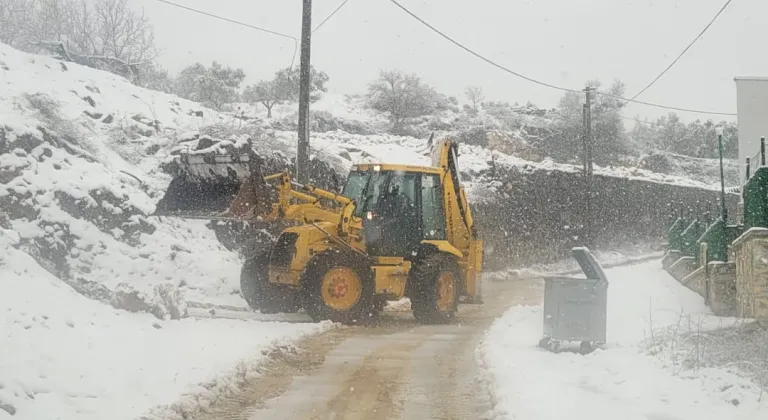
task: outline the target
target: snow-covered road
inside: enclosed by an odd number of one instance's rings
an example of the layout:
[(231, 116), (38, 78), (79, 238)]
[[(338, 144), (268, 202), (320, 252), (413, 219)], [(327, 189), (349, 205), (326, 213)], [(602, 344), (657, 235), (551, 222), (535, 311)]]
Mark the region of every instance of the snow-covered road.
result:
[[(399, 418), (476, 418), (487, 413), (493, 419), (688, 420), (750, 420), (768, 417), (768, 403), (755, 384), (721, 369), (698, 367), (686, 346), (671, 346), (682, 333), (731, 325), (735, 320), (713, 317), (700, 298), (661, 271), (659, 260), (606, 270), (609, 279), (608, 344), (591, 354), (550, 353), (535, 346), (541, 336), (542, 314), (538, 305), (542, 297), (541, 280), (528, 277), (489, 276), (486, 280), (486, 305), (462, 307), (459, 324), (438, 326), (415, 326), (406, 307), (392, 306), (384, 326), (345, 328), (301, 342), (298, 353), (272, 359), (269, 369), (262, 368), (269, 348), (326, 330), (331, 325), (258, 321), (259, 317), (233, 311), (222, 319), (205, 319), (205, 310), (191, 311), (194, 318), (162, 322), (149, 315), (122, 312), (83, 297), (38, 266), (26, 253), (4, 246), (0, 289), (14, 291), (0, 295), (0, 326), (0, 420), (35, 419), (134, 419), (147, 414), (156, 419), (203, 418), (195, 411), (210, 406), (214, 412), (263, 414), (263, 418), (302, 418), (299, 412), (330, 413), (342, 410), (348, 418)], [(471, 356), (476, 347), (480, 375), (489, 386), (491, 401), (485, 402), (485, 387), (475, 382), (477, 368)]]
[(736, 320), (713, 317), (700, 296), (682, 286), (661, 269), (659, 260), (605, 270), (610, 282), (608, 301), (608, 344), (588, 356), (569, 352), (551, 353), (536, 346), (542, 335), (542, 311), (540, 306), (515, 306), (508, 310), (489, 330), (477, 353), (489, 383), (494, 403), (494, 418), (501, 419), (552, 420), (571, 419), (610, 420), (620, 419), (633, 420), (740, 420), (768, 418), (768, 395), (762, 395), (756, 385), (724, 370), (697, 366), (694, 350), (670, 346), (681, 334), (732, 325)]

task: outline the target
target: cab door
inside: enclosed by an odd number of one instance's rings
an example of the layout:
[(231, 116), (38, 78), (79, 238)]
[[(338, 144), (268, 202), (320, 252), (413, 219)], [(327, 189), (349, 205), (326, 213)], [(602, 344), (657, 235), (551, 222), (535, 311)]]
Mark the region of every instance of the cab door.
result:
[(408, 257), (411, 252), (417, 248), (423, 236), (423, 231), (420, 207), (421, 197), (420, 193), (421, 175), (417, 173), (391, 171), (388, 176), (372, 209), (366, 216), (364, 222), (367, 250), (370, 255), (379, 256)]

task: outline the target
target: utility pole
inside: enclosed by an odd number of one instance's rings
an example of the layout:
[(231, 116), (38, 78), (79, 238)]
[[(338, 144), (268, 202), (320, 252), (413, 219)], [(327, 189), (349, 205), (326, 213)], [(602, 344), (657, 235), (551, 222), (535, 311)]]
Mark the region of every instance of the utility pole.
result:
[(296, 168), (298, 182), (306, 185), (309, 181), (309, 104), (310, 82), (310, 66), (311, 26), (312, 0), (303, 0), (302, 28), (301, 39), (300, 68), (300, 78), (298, 137)]
[(593, 239), (591, 210), (592, 204), (592, 187), (593, 173), (592, 150), (592, 119), (591, 96), (592, 88), (587, 86), (584, 90), (586, 94), (586, 100), (583, 109), (584, 113), (583, 117), (584, 127), (584, 164), (585, 186), (585, 233), (584, 241), (587, 246), (592, 246), (592, 239)]
[(593, 160), (592, 145), (593, 141), (592, 126), (592, 117), (591, 98), (591, 94), (594, 88), (590, 87), (585, 88), (586, 98), (585, 109), (586, 107), (586, 153), (588, 165), (588, 170), (587, 172), (591, 180), (592, 175), (593, 171)]
[(716, 127), (716, 132), (718, 139), (719, 158), (720, 170), (721, 192), (721, 216), (724, 223), (727, 219), (727, 209), (725, 200), (726, 200), (724, 181), (723, 154), (723, 127), (721, 126)]
[(585, 102), (583, 105), (582, 125), (583, 131), (582, 135), (583, 149), (582, 153), (583, 169), (583, 173), (585, 177), (588, 172), (587, 141), (588, 136), (587, 129), (587, 116), (589, 107)]

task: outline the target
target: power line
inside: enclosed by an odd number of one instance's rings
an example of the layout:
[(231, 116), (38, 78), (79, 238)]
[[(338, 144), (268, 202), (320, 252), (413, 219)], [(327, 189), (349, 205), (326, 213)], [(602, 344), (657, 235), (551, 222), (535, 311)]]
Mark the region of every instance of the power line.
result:
[(293, 67), (298, 46), (298, 41), (296, 37), (282, 33), (259, 27), (224, 17), (186, 6), (166, 0), (156, 0), (156, 1), (202, 15), (237, 25), (256, 30), (277, 36), (290, 39), (294, 41), (294, 50), (291, 62), (291, 67)]
[(531, 78), (509, 69), (475, 52), (434, 27), (412, 12), (403, 6), (395, 0), (389, 0), (394, 4), (415, 19), (445, 39), (479, 59), (503, 71), (536, 84), (554, 89), (568, 92), (581, 93), (581, 91), (561, 87), (547, 83)]
[(657, 82), (666, 72), (670, 70), (705, 33), (711, 26), (718, 17), (719, 17), (732, 1), (733, 0), (727, 0), (725, 3), (717, 13), (702, 30), (683, 50), (669, 65), (646, 86), (631, 98), (634, 100)]
[(349, 0), (345, 0), (332, 12), (319, 24), (312, 31), (313, 33), (318, 30), (329, 20), (342, 8), (349, 2)]
[[(450, 37), (425, 21), (402, 5), (396, 0), (388, 0), (401, 9), (406, 13), (442, 37), (468, 53), (493, 66), (503, 71), (536, 84), (565, 92), (582, 93), (582, 90), (576, 90), (558, 86), (543, 82), (521, 74), (505, 67), (483, 56)], [(598, 94), (626, 101), (653, 107), (688, 112), (704, 114), (733, 116), (738, 115), (733, 113), (716, 112), (668, 106), (630, 99), (599, 91), (594, 92)]]
[(203, 15), (235, 24), (279, 36), (295, 40), (296, 38), (290, 35), (285, 34), (248, 24), (238, 21), (206, 12), (186, 6), (175, 3), (165, 0), (156, 0), (159, 2), (190, 11)]
[(607, 92), (595, 91), (595, 93), (601, 95), (625, 101), (639, 104), (654, 107), (685, 112), (714, 115), (729, 116), (737, 116), (738, 114), (734, 113), (730, 113), (714, 111), (699, 110), (695, 109), (676, 107), (651, 103), (648, 102), (625, 98), (620, 96), (608, 93)]

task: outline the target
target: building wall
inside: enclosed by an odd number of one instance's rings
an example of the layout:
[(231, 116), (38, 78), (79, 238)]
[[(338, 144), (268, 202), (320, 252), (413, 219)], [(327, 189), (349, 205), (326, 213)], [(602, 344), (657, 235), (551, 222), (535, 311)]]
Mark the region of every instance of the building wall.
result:
[(746, 180), (744, 163), (747, 157), (751, 157), (759, 152), (761, 136), (768, 137), (768, 77), (738, 77), (734, 79), (737, 87), (737, 105), (739, 140), (739, 161), (741, 165), (740, 176), (740, 182), (743, 186)]

